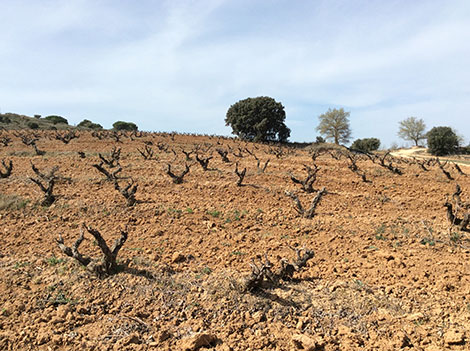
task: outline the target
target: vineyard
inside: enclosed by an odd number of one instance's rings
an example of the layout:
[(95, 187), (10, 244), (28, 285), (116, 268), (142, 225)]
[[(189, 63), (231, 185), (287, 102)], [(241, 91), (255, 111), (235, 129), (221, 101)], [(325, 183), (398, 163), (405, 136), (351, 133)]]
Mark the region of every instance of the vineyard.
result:
[(0, 350), (391, 350), (403, 349), (432, 350), (468, 350), (470, 333), (470, 242), (468, 238), (470, 206), (470, 167), (434, 158), (423, 159), (395, 157), (386, 152), (367, 154), (325, 144), (296, 147), (246, 142), (231, 138), (170, 133), (57, 131), (0, 131)]

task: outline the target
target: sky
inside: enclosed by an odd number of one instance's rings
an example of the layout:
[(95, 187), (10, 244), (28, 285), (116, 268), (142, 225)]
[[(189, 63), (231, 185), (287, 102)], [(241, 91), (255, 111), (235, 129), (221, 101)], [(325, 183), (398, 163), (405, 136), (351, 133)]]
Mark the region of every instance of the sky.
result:
[(291, 141), (315, 141), (317, 134), (318, 116), (331, 108), (343, 108), (350, 113), (352, 139), (372, 137), (380, 138), (383, 146), (411, 145), (397, 136), (400, 121), (412, 116), (423, 119), (428, 129), (437, 126), (451, 126), (469, 143), (470, 136), (470, 0), (310, 0), (167, 0), (66, 0), (0, 0), (0, 111), (32, 115), (62, 115), (73, 125), (87, 118), (108, 128), (117, 120), (133, 121), (141, 130), (231, 135), (231, 128), (226, 126), (224, 119), (229, 106), (248, 97), (269, 96), (282, 103), (286, 112), (286, 124), (291, 130)]

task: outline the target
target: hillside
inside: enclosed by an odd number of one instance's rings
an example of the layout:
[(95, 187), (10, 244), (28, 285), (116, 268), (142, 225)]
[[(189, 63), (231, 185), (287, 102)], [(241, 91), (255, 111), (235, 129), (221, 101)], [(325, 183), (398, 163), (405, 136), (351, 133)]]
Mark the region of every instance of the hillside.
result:
[(28, 130), (37, 130), (35, 129), (44, 130), (67, 130), (74, 129), (76, 128), (65, 123), (53, 123), (53, 121), (48, 120), (44, 118), (37, 118), (19, 114), (13, 113), (5, 113), (0, 115), (0, 129), (13, 130), (17, 130), (21, 129)]
[[(36, 147), (46, 153), (39, 155), (14, 132), (0, 130), (0, 171), (5, 175), (11, 160), (11, 175), (0, 179), (0, 349), (9, 350), (294, 350), (444, 350), (469, 350), (470, 329), (470, 245), (467, 228), (462, 223), (470, 201), (470, 167), (461, 166), (462, 175), (451, 163), (444, 166), (451, 179), (441, 169), (434, 158), (426, 161), (423, 168), (416, 160), (382, 155), (370, 158), (340, 149), (301, 149), (244, 142), (229, 138), (159, 133), (80, 132), (66, 144), (56, 139), (56, 131), (35, 131)], [(57, 241), (89, 258), (100, 259), (100, 241), (90, 234), (96, 229), (108, 244), (122, 245), (113, 274), (95, 275), (99, 260), (86, 267), (60, 249)], [(45, 203), (45, 193), (31, 178), (48, 185), (54, 179), (52, 206)], [(447, 220), (446, 202), (453, 205), (454, 225)], [(84, 241), (76, 241), (83, 232)]]

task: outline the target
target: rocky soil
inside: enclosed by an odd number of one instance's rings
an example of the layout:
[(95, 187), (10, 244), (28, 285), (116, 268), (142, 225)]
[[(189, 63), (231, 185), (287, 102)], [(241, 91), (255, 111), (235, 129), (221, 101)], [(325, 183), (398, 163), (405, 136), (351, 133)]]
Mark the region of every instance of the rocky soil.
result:
[[(66, 144), (54, 138), (54, 132), (36, 132), (36, 147), (46, 153), (38, 156), (32, 146), (23, 145), (20, 134), (3, 131), (0, 136), (12, 139), (8, 146), (0, 146), (0, 159), (14, 163), (11, 175), (0, 180), (0, 349), (5, 350), (426, 350), (470, 350), (470, 245), (468, 233), (448, 222), (444, 202), (450, 201), (459, 183), (463, 205), (456, 216), (462, 218), (470, 201), (470, 177), (460, 174), (449, 163), (445, 166), (453, 179), (449, 179), (435, 163), (426, 164), (427, 172), (409, 159), (387, 159), (403, 173), (399, 175), (364, 156), (353, 155), (360, 173), (354, 173), (345, 151), (323, 149), (312, 160), (312, 150), (247, 143), (227, 138), (157, 133), (116, 136), (84, 133)], [(124, 229), (129, 235), (118, 256), (118, 272), (101, 278), (61, 251), (56, 241), (61, 234), (66, 246), (72, 246), (85, 224), (98, 230), (110, 246)], [(296, 248), (312, 249), (316, 255), (289, 280), (267, 281), (251, 291), (244, 290), (243, 281), (252, 272), (251, 261), (268, 258), (276, 271), (284, 260), (294, 261)], [(113, 148), (120, 149), (121, 186), (131, 181), (137, 186), (135, 206), (127, 206), (127, 200), (92, 164), (100, 164), (99, 154), (108, 159)], [(57, 166), (53, 205), (43, 207), (43, 191), (29, 179), (35, 176), (31, 163), (43, 174)], [(308, 208), (317, 191), (326, 188), (311, 218), (302, 217), (286, 191), (296, 195), (304, 208)], [(305, 165), (312, 167), (319, 167), (313, 193), (306, 193), (289, 176), (306, 179)], [(97, 260), (101, 255), (96, 240), (85, 230), (80, 252)], [(167, 172), (169, 163), (175, 175), (190, 167), (181, 184), (175, 184)], [(196, 160), (196, 148), (200, 159), (212, 156), (206, 172)], [(237, 187), (236, 162), (239, 170), (247, 169), (241, 186)], [(146, 147), (154, 153), (146, 160), (140, 152)], [(216, 149), (227, 151), (228, 162), (224, 162)], [(470, 167), (461, 166), (464, 173), (470, 174)]]

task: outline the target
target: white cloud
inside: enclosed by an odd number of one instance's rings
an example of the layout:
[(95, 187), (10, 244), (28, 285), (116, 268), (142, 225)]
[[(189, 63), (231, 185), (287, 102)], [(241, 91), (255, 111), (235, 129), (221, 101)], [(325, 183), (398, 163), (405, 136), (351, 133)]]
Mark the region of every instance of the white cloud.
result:
[(312, 3), (232, 1), (139, 1), (132, 4), (112, 1), (22, 2), (10, 0), (0, 3), (0, 12), (7, 15), (0, 26), (0, 108), (21, 113), (39, 113), (44, 109), (54, 114), (55, 107), (72, 120), (92, 115), (98, 122), (110, 123), (118, 117), (125, 117), (148, 129), (189, 130), (212, 133), (227, 133), (223, 118), (230, 104), (248, 96), (269, 95), (282, 102), (287, 109), (293, 139), (314, 140), (317, 116), (331, 106), (343, 106), (350, 111), (354, 137), (380, 136), (386, 144), (394, 140), (398, 121), (412, 115), (424, 118), (427, 124), (454, 124), (470, 137), (470, 131), (462, 116), (468, 109), (470, 86), (470, 21), (470, 3), (463, 1), (410, 2), (406, 1), (370, 2), (321, 1)]

